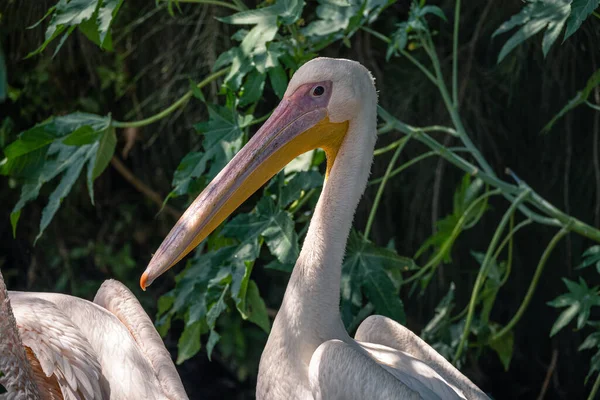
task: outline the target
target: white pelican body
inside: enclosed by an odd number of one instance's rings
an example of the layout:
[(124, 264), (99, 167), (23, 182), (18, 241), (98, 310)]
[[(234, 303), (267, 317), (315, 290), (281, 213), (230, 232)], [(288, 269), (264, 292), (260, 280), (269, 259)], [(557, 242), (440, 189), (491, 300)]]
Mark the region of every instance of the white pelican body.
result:
[(354, 340), (346, 332), (339, 313), (341, 270), (344, 252), (354, 213), (368, 181), (376, 137), (376, 112), (377, 96), (371, 75), (362, 65), (353, 61), (319, 58), (302, 66), (291, 80), (283, 100), (260, 130), (193, 203), (167, 237), (149, 264), (141, 282), (143, 288), (180, 259), (214, 229), (221, 221), (262, 184), (295, 156), (315, 147), (324, 148), (328, 157), (327, 177), (308, 230), (302, 250), (295, 266), (260, 362), (257, 389), (257, 400), (303, 399), (488, 399), (485, 394), (422, 340), (393, 320), (379, 316), (370, 317), (361, 324)]
[(119, 282), (111, 280), (104, 282), (97, 293), (93, 303), (73, 296), (51, 293), (7, 292), (0, 274), (0, 369), (4, 374), (0, 381), (9, 392), (0, 398), (13, 399), (144, 399), (187, 399), (183, 386), (168, 352), (150, 320), (133, 294)]

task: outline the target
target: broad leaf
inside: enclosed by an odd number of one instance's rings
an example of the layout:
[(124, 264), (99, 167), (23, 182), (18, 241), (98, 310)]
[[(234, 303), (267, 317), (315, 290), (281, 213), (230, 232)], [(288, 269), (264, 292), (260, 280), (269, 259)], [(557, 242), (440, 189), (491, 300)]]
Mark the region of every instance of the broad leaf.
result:
[(600, 275), (600, 245), (596, 245), (587, 249), (583, 254), (583, 262), (576, 268), (579, 269), (585, 268), (591, 266), (595, 266)]
[(289, 213), (278, 208), (270, 197), (263, 197), (259, 202), (254, 212), (250, 214), (243, 214), (238, 216), (226, 225), (223, 231), (223, 235), (236, 238), (240, 240), (244, 240), (250, 237), (255, 238), (260, 234), (264, 237), (265, 241), (271, 252), (282, 263), (294, 263), (298, 257), (299, 251), (298, 237), (294, 229), (294, 223)]
[(39, 48), (29, 54), (28, 57), (38, 54), (44, 50), (52, 41), (62, 35), (62, 36), (55, 50), (54, 55), (58, 52), (68, 37), (78, 26), (84, 35), (104, 49), (112, 50), (112, 41), (109, 30), (113, 20), (122, 4), (123, 0), (60, 0), (54, 7), (52, 7), (49, 11), (36, 25), (42, 22), (47, 16), (52, 15), (45, 34), (45, 41), (41, 44)]
[(500, 51), (497, 62), (499, 63), (516, 47), (537, 33), (545, 29), (545, 32), (542, 45), (544, 56), (546, 56), (550, 48), (556, 40), (569, 16), (571, 7), (570, 0), (527, 0), (526, 4), (520, 12), (504, 23), (493, 33), (492, 37), (509, 31), (519, 26), (521, 28), (509, 38)]
[(577, 316), (577, 329), (581, 329), (587, 322), (590, 315), (591, 308), (595, 306), (600, 306), (600, 294), (598, 286), (589, 288), (584, 280), (580, 276), (579, 283), (562, 278), (569, 292), (564, 294), (549, 302), (547, 304), (553, 307), (559, 308), (568, 307), (559, 316), (553, 325), (550, 336), (553, 336), (568, 324)]
[(363, 293), (374, 306), (377, 313), (392, 318), (402, 323), (406, 322), (403, 304), (399, 297), (400, 273), (414, 268), (414, 263), (412, 259), (399, 256), (395, 251), (378, 247), (367, 241), (358, 233), (354, 231), (350, 235), (347, 246), (345, 259), (342, 268), (342, 304), (343, 318), (346, 324), (352, 321), (352, 309), (362, 307), (362, 299)]
[(258, 287), (252, 279), (249, 283), (247, 293), (246, 304), (248, 315), (248, 319), (263, 329), (266, 333), (270, 333), (270, 323), (265, 303), (260, 295)]
[(500, 359), (504, 367), (505, 371), (508, 371), (513, 354), (514, 340), (514, 335), (512, 331), (510, 331), (502, 336), (498, 339), (490, 342), (489, 344), (492, 349), (496, 352)]
[(37, 198), (42, 186), (60, 175), (61, 177), (46, 206), (43, 210), (39, 233), (36, 239), (40, 237), (55, 215), (64, 197), (69, 193), (84, 167), (87, 166), (87, 185), (91, 200), (94, 201), (93, 182), (107, 166), (115, 150), (116, 138), (114, 130), (110, 125), (110, 118), (86, 113), (75, 113), (48, 120), (20, 134), (19, 138), (4, 150), (6, 157), (1, 168), (0, 173), (24, 180), (20, 198), (10, 214), (14, 232), (23, 207), (29, 202)]
[(567, 20), (567, 26), (565, 34), (565, 40), (580, 28), (581, 24), (585, 21), (600, 4), (600, 0), (572, 0), (571, 5), (571, 12)]
[(187, 325), (179, 339), (178, 344), (178, 355), (176, 363), (179, 365), (194, 356), (201, 348), (200, 338), (201, 328), (201, 324), (198, 320), (190, 325)]
[[(212, 178), (226, 165), (241, 148), (243, 144), (243, 128), (251, 121), (228, 108), (213, 104), (207, 104), (209, 115), (209, 120), (195, 125), (196, 130), (204, 136), (203, 152), (191, 152), (186, 155), (176, 170), (172, 183), (173, 187), (170, 197), (183, 195), (196, 191), (191, 189), (192, 184), (201, 176)], [(209, 175), (205, 175), (210, 164)]]
[(314, 188), (322, 186), (323, 182), (323, 176), (319, 173), (315, 171), (302, 171), (293, 175), (293, 176), (281, 190), (279, 197), (279, 207), (285, 208), (294, 201), (300, 198), (302, 194)]

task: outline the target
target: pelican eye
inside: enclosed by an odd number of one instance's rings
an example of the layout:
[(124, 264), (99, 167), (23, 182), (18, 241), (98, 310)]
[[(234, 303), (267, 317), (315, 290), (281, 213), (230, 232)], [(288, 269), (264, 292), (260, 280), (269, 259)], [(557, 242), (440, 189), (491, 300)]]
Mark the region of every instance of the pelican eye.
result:
[(324, 94), (325, 93), (325, 89), (324, 87), (319, 85), (320, 86), (317, 86), (313, 89), (312, 94), (313, 96), (318, 97)]

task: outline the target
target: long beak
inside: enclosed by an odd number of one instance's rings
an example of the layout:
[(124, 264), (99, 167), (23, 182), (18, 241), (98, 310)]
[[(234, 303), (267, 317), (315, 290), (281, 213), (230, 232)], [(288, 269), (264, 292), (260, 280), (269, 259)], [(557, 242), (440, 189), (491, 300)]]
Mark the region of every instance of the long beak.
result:
[(172, 229), (152, 258), (140, 280), (141, 289), (145, 290), (154, 280), (173, 266), (192, 250), (215, 229), (236, 209), (268, 180), (293, 159), (299, 155), (319, 147), (326, 151), (328, 162), (327, 173), (331, 169), (339, 148), (347, 131), (348, 122), (338, 123), (330, 123), (325, 107), (307, 107), (302, 100), (297, 99), (293, 98), (284, 98), (272, 115), (246, 145), (228, 164), (194, 201)]

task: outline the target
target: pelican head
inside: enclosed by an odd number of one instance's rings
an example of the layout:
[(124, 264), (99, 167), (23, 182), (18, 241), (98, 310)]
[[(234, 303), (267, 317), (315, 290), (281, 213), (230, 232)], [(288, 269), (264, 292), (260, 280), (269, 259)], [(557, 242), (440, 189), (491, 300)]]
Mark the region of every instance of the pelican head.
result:
[(140, 285), (144, 290), (158, 277), (179, 261), (209, 235), (213, 230), (251, 195), (295, 157), (316, 148), (322, 148), (327, 154), (327, 177), (332, 169), (339, 150), (351, 131), (358, 132), (349, 128), (353, 120), (367, 112), (375, 118), (376, 94), (372, 77), (366, 68), (354, 61), (340, 59), (318, 58), (303, 65), (292, 78), (281, 102), (270, 117), (253, 137), (192, 203), (164, 240), (150, 262), (141, 278)]

